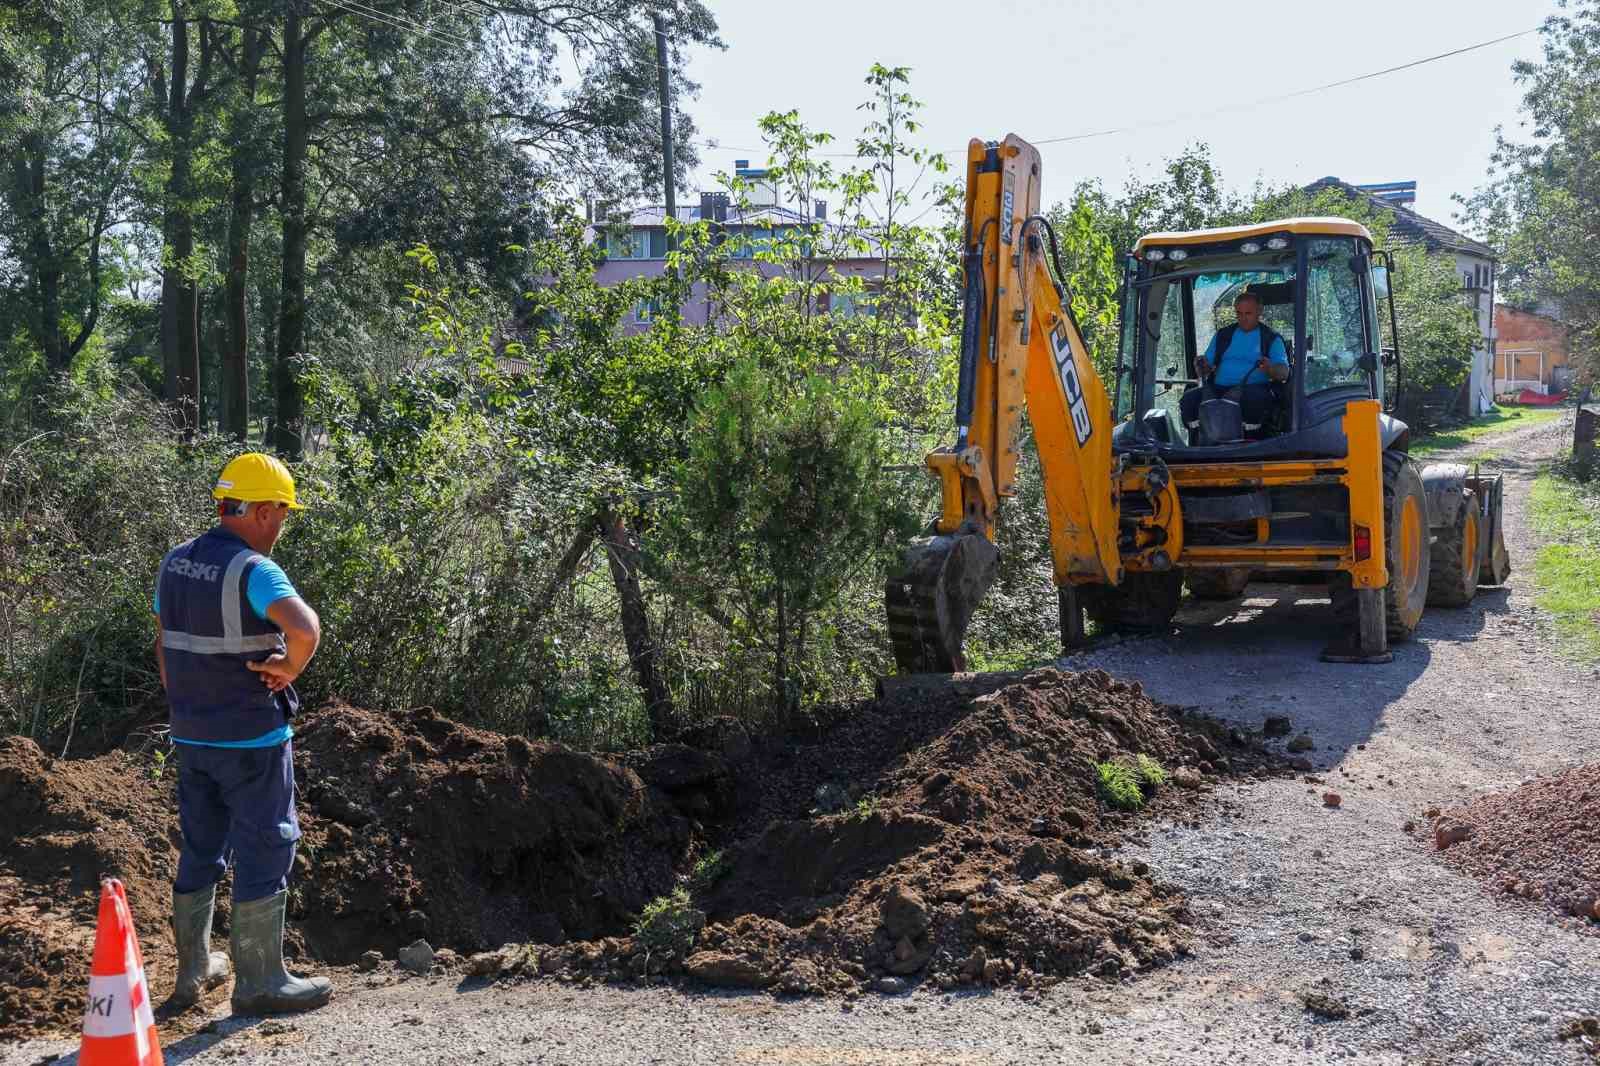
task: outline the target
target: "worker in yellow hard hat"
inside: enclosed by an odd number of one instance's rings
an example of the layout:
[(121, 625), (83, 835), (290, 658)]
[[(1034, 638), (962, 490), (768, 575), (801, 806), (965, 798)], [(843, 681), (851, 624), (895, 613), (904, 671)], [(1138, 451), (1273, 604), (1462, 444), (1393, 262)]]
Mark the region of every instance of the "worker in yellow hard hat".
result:
[(301, 508), (290, 471), (270, 454), (246, 453), (228, 463), (213, 487), (219, 521), (211, 530), (170, 550), (161, 564), (154, 602), (158, 622), (157, 659), (170, 706), (171, 737), (179, 751), (178, 798), (182, 844), (173, 896), (179, 974), (170, 1005), (184, 1008), (227, 978), (228, 957), (209, 948), (216, 887), (231, 862), (234, 870), (230, 949), (236, 976), (231, 1002), (235, 1013), (256, 1014), (312, 1009), (328, 1002), (333, 989), (326, 978), (303, 979), (286, 973), (282, 945), (288, 879), (300, 833), (295, 807), (291, 719), (299, 705), (293, 682), (307, 666), (320, 643), (320, 619), (270, 556), (289, 512)]

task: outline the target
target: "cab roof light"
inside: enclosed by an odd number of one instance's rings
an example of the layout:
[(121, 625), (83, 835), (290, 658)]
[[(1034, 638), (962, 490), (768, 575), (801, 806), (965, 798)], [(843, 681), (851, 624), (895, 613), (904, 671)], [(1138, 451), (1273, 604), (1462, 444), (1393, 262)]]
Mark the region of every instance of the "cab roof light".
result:
[(1274, 250), (1282, 250), (1288, 247), (1290, 242), (1288, 237), (1276, 236), (1267, 240), (1266, 244), (1269, 249)]
[(1158, 262), (1164, 260), (1167, 254), (1165, 251), (1159, 248), (1153, 248), (1146, 251), (1146, 258), (1153, 262)]
[(1255, 254), (1261, 250), (1261, 244), (1255, 241), (1245, 241), (1239, 247), (1240, 252), (1247, 254)]
[(1168, 254), (1169, 258), (1175, 262), (1182, 261), (1188, 258), (1189, 252), (1180, 248), (1174, 248)]

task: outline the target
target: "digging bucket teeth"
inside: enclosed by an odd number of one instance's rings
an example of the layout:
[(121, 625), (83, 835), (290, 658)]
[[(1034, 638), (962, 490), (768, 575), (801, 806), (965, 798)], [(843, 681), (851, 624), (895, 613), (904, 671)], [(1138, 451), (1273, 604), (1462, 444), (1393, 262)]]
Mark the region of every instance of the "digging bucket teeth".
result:
[(885, 590), (888, 626), (897, 666), (902, 673), (950, 673), (966, 670), (962, 645), (973, 612), (997, 575), (999, 554), (992, 542), (980, 533), (960, 532), (918, 540), (908, 548), (902, 571), (887, 580)]

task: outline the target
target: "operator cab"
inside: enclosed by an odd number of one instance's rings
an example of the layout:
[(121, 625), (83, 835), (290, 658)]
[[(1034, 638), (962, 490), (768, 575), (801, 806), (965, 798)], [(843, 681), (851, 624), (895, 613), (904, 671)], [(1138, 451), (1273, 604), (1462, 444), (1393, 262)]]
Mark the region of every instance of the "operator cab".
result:
[[(1126, 266), (1123, 323), (1116, 380), (1114, 448), (1120, 452), (1156, 453), (1169, 462), (1339, 457), (1346, 453), (1340, 418), (1350, 400), (1385, 397), (1378, 298), (1390, 299), (1387, 267), (1375, 265), (1371, 238), (1364, 226), (1339, 218), (1298, 218), (1245, 227), (1153, 234), (1140, 239)], [(1254, 394), (1247, 423), (1239, 388), (1227, 389), (1199, 377), (1197, 362), (1221, 331), (1225, 340), (1234, 335), (1236, 298), (1247, 291), (1261, 301), (1261, 324), (1282, 340), (1289, 367), (1288, 379), (1270, 384), (1270, 402)], [(1384, 416), (1385, 445), (1405, 428)], [(1183, 396), (1193, 389), (1201, 395), (1190, 399), (1191, 419), (1182, 416)]]

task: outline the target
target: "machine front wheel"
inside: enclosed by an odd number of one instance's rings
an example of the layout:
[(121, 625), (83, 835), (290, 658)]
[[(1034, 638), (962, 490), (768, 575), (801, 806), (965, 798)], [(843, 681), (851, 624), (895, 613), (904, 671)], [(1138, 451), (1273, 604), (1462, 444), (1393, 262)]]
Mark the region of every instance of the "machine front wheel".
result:
[(1126, 574), (1121, 585), (1096, 587), (1091, 596), (1085, 597), (1089, 616), (1103, 630), (1138, 632), (1162, 631), (1169, 626), (1179, 607), (1183, 585), (1182, 571), (1170, 570), (1163, 572), (1136, 572)]

